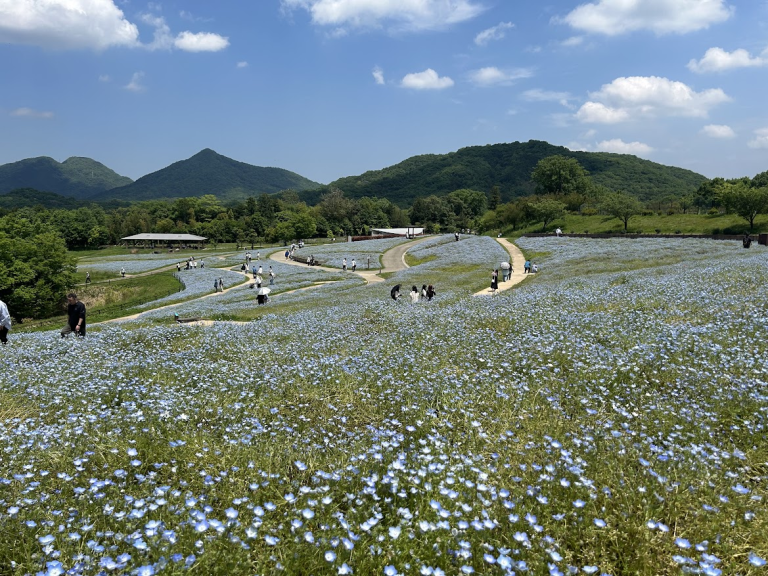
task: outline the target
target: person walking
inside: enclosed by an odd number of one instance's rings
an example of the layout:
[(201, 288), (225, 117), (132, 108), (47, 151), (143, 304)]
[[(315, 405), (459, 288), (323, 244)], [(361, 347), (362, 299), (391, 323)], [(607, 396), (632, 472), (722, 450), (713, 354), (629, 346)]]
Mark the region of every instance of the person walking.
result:
[(428, 301), (432, 300), (436, 294), (435, 290), (433, 285), (429, 285), (427, 288), (427, 297)]
[(67, 295), (68, 307), (67, 305), (68, 322), (61, 331), (61, 337), (64, 338), (73, 332), (78, 336), (85, 336), (86, 330), (86, 308), (84, 304), (78, 300), (76, 293), (72, 292)]
[(256, 274), (258, 275), (255, 278), (255, 284), (257, 289), (261, 288), (262, 284), (262, 279), (261, 275)]
[(498, 289), (498, 269), (494, 269), (492, 273), (491, 282), (491, 291), (492, 295), (494, 295)]
[(86, 275), (85, 283), (87, 284), (91, 283), (91, 279), (90, 272), (87, 272)]
[(270, 285), (274, 285), (275, 274), (272, 268), (272, 266), (269, 267), (269, 272), (268, 272), (270, 280)]
[(11, 327), (11, 318), (6, 304), (0, 299), (0, 343), (7, 344), (7, 336)]
[(348, 259), (344, 258), (342, 264), (343, 271), (346, 271), (347, 269), (347, 260)]
[(179, 273), (181, 269), (181, 264), (177, 262), (177, 273)]
[(420, 295), (420, 297), (422, 301), (427, 300), (427, 285), (423, 283)]
[(419, 300), (419, 293), (418, 288), (414, 285), (411, 290), (410, 295), (411, 303), (414, 304), (418, 302)]
[(260, 264), (257, 271), (257, 275), (260, 276), (263, 274), (263, 268)]
[(121, 269), (121, 275), (124, 279), (125, 275), (125, 270), (123, 266)]
[(224, 290), (223, 278), (222, 280), (221, 276), (218, 281), (218, 286), (219, 292), (223, 292)]
[(354, 258), (353, 258), (351, 262), (352, 271), (355, 272), (356, 270), (356, 262)]
[(218, 279), (215, 278), (214, 281), (214, 291), (217, 292), (218, 292)]
[(526, 274), (530, 273), (531, 267), (531, 262), (530, 260), (526, 260), (524, 264), (524, 274)]

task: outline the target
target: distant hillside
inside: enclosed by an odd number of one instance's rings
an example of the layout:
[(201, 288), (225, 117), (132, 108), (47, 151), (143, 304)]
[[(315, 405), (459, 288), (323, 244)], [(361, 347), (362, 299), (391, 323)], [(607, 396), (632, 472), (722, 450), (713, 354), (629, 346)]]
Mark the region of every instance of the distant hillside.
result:
[[(409, 206), (415, 198), (434, 194), (439, 196), (464, 187), (486, 192), (498, 184), (504, 201), (534, 193), (531, 173), (539, 160), (555, 154), (576, 158), (589, 173), (594, 183), (630, 193), (645, 201), (668, 195), (678, 196), (694, 192), (706, 177), (688, 170), (665, 166), (629, 155), (608, 153), (576, 152), (541, 141), (531, 141), (524, 143), (519, 142), (462, 148), (455, 152), (442, 155), (417, 155), (391, 167), (337, 180), (328, 185), (341, 189), (350, 198), (373, 196), (386, 198), (402, 207)], [(300, 194), (309, 203), (316, 202), (323, 190)]]
[(131, 179), (120, 175), (97, 161), (82, 157), (72, 157), (60, 163), (49, 157), (36, 157), (0, 166), (0, 195), (21, 188), (30, 188), (79, 199), (89, 198), (111, 188), (132, 183)]
[(129, 200), (133, 201), (197, 196), (208, 194), (216, 195), (220, 199), (232, 200), (265, 193), (273, 193), (288, 189), (299, 191), (316, 188), (321, 185), (285, 169), (259, 167), (237, 161), (221, 155), (210, 149), (205, 149), (188, 159), (174, 163), (167, 167), (138, 179), (134, 183), (107, 191), (97, 196), (100, 201), (112, 199)]
[(20, 188), (11, 191), (5, 194), (0, 194), (0, 208), (10, 209), (14, 209), (26, 207), (42, 206), (48, 209), (69, 209), (78, 208), (89, 204), (87, 202), (74, 199), (50, 192), (39, 191), (31, 188)]

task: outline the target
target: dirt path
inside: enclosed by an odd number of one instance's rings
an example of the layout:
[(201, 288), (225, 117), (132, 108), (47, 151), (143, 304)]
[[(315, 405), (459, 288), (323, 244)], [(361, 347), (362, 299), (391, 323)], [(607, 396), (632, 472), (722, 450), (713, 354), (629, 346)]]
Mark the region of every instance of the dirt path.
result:
[[(518, 284), (528, 277), (528, 274), (524, 274), (524, 269), (525, 257), (518, 247), (504, 238), (495, 238), (501, 244), (509, 254), (511, 258), (513, 272), (510, 280), (503, 282), (501, 280), (501, 270), (499, 270), (500, 276), (498, 284), (498, 292), (507, 290)], [(490, 283), (490, 275), (489, 273), (488, 283), (489, 287), (482, 290), (474, 294), (474, 296), (491, 296)]]

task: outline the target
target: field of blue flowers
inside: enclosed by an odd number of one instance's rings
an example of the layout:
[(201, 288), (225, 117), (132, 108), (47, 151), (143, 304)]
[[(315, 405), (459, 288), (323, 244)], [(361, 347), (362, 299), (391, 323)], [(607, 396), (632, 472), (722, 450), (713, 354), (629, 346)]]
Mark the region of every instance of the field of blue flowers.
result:
[[(245, 287), (179, 305), (211, 318), (234, 318), (247, 307), (246, 322), (216, 322), (209, 326), (175, 325), (152, 317), (90, 327), (86, 339), (58, 339), (58, 332), (13, 334), (0, 359), (0, 574), (69, 574), (351, 574), (416, 575), (489, 574), (766, 574), (768, 554), (768, 337), (768, 249), (717, 241), (542, 238), (519, 240), (518, 245), (541, 264), (541, 273), (494, 297), (471, 297), (505, 253), (493, 239), (477, 236), (450, 243), (447, 236), (421, 243), (419, 258), (434, 257), (379, 284), (363, 285), (359, 278), (284, 265), (277, 277), (286, 292), (256, 310)], [(423, 281), (439, 287), (436, 300), (414, 304), (388, 298), (390, 285)]]

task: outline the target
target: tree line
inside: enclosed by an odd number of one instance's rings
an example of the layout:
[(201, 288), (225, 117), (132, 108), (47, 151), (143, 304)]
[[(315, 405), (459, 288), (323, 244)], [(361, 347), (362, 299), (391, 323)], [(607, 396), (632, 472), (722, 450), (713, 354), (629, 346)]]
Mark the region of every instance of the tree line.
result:
[(695, 194), (658, 199), (644, 203), (632, 194), (595, 184), (575, 158), (556, 155), (539, 160), (531, 175), (532, 195), (502, 203), (498, 185), (486, 191), (463, 188), (444, 194), (416, 198), (409, 209), (401, 208), (389, 200), (375, 197), (349, 198), (340, 188), (330, 188), (310, 207), (295, 191), (267, 194), (225, 204), (213, 195), (144, 201), (112, 208), (94, 204), (67, 209), (42, 207), (0, 208), (0, 298), (10, 305), (16, 318), (41, 317), (58, 312), (63, 294), (75, 283), (76, 259), (70, 251), (120, 243), (121, 238), (140, 233), (188, 233), (204, 236), (213, 244), (224, 242), (245, 246), (260, 242), (285, 243), (298, 239), (368, 234), (372, 228), (424, 227), (428, 234), (467, 229), (482, 232), (512, 230), (540, 223), (543, 231), (567, 212), (581, 215), (604, 214), (619, 219), (627, 231), (630, 220), (637, 215), (665, 210), (739, 214), (752, 230), (757, 215), (768, 213), (768, 171), (751, 178), (709, 180), (700, 185)]

